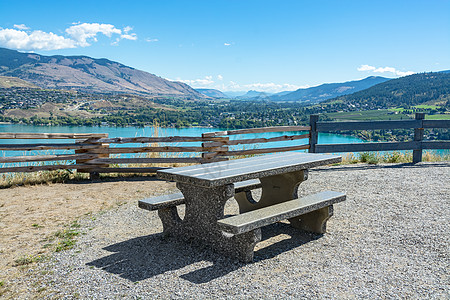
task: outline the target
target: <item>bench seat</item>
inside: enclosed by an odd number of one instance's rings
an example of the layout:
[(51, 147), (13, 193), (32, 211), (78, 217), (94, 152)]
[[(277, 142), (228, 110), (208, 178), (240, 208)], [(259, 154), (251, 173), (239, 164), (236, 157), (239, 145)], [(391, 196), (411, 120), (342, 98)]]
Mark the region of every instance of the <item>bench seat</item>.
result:
[(346, 195), (342, 193), (331, 191), (326, 191), (319, 193), (277, 204), (255, 210), (223, 219), (218, 221), (218, 224), (222, 231), (235, 235), (240, 234), (268, 225), (275, 223), (279, 221), (292, 218), (319, 210), (345, 200), (346, 199)]
[[(138, 207), (143, 209), (150, 210), (158, 210), (160, 209), (184, 204), (184, 195), (180, 192), (148, 198), (138, 201)], [(235, 193), (243, 192), (254, 189), (260, 188), (261, 184), (259, 180), (254, 179), (235, 183)]]

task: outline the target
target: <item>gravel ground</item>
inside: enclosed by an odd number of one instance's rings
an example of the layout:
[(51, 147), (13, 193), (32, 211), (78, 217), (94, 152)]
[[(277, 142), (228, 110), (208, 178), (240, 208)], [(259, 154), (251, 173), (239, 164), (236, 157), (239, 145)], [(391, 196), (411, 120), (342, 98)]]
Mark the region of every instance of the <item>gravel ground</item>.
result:
[[(156, 213), (138, 209), (135, 202), (80, 220), (82, 234), (78, 239), (76, 247), (70, 250), (54, 254), (50, 261), (37, 264), (23, 284), (27, 285), (30, 294), (23, 297), (100, 299), (128, 298), (133, 299), (160, 298), (308, 298), (378, 298), (449, 299), (449, 237), (450, 163), (442, 163), (423, 163), (416, 165), (348, 165), (313, 169), (310, 173), (309, 179), (300, 186), (300, 194), (304, 195), (329, 189), (347, 193), (347, 201), (335, 205), (334, 215), (327, 224), (327, 233), (323, 236), (299, 232), (284, 223), (279, 223), (263, 228), (263, 240), (257, 247), (254, 263), (244, 264), (218, 255), (206, 248), (178, 242), (174, 238), (162, 238), (162, 226)], [(226, 212), (236, 211), (237, 205), (230, 201)]]

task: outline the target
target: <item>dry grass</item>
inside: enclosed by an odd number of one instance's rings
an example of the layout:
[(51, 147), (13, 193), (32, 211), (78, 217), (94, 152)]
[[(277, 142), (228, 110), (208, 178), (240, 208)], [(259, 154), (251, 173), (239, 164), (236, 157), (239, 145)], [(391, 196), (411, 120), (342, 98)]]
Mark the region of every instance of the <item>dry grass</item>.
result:
[(44, 171), (25, 173), (5, 173), (0, 175), (0, 188), (9, 188), (13, 186), (32, 185), (38, 184), (53, 183), (61, 183), (74, 180), (82, 180), (88, 178), (88, 174), (84, 173), (79, 173), (75, 171), (67, 170), (56, 170), (52, 171)]
[[(364, 152), (356, 154), (350, 153), (343, 155), (343, 159), (342, 163), (344, 164), (367, 163), (371, 164), (386, 163), (412, 163), (412, 151), (405, 152), (395, 151), (391, 151), (389, 152)], [(422, 162), (429, 162), (450, 161), (450, 154), (440, 154), (433, 152), (428, 151), (424, 151), (422, 157)]]

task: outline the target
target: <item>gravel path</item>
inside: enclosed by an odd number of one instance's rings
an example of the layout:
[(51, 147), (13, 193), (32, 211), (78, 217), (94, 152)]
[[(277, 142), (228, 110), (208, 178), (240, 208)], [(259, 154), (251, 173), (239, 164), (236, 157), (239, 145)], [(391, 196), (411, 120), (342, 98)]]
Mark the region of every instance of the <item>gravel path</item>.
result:
[[(159, 298), (306, 298), (416, 298), (449, 299), (449, 237), (450, 163), (423, 163), (416, 165), (350, 165), (322, 168), (311, 171), (309, 179), (300, 186), (301, 195), (330, 189), (347, 193), (347, 201), (335, 205), (334, 215), (327, 224), (328, 232), (322, 236), (298, 232), (282, 222), (263, 229), (263, 241), (258, 245), (254, 263), (244, 264), (220, 256), (209, 250), (161, 237), (162, 227), (156, 213), (138, 209), (136, 203), (130, 203), (80, 221), (82, 233), (74, 249), (54, 254), (50, 262), (38, 264), (25, 283), (32, 294), (45, 298), (134, 299)], [(231, 212), (238, 208), (234, 202), (226, 208)]]

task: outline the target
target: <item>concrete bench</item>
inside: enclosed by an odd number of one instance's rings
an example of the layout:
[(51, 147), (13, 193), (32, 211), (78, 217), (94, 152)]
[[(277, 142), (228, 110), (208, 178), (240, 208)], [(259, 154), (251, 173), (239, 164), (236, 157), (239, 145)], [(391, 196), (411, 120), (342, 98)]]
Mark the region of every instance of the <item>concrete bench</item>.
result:
[(223, 232), (234, 235), (240, 234), (275, 223), (279, 221), (289, 219), (294, 227), (311, 232), (321, 233), (325, 233), (326, 229), (326, 221), (333, 215), (332, 204), (346, 200), (346, 195), (342, 193), (331, 191), (326, 191), (315, 194), (273, 205), (226, 218), (218, 221), (219, 226)]
[[(138, 207), (144, 209), (152, 211), (171, 207), (180, 205), (185, 203), (183, 194), (181, 192), (175, 193), (164, 195), (143, 199), (138, 202)], [(248, 192), (254, 189), (261, 188), (261, 182), (256, 179), (252, 180), (249, 180), (238, 182), (234, 184), (236, 194), (243, 192)]]

